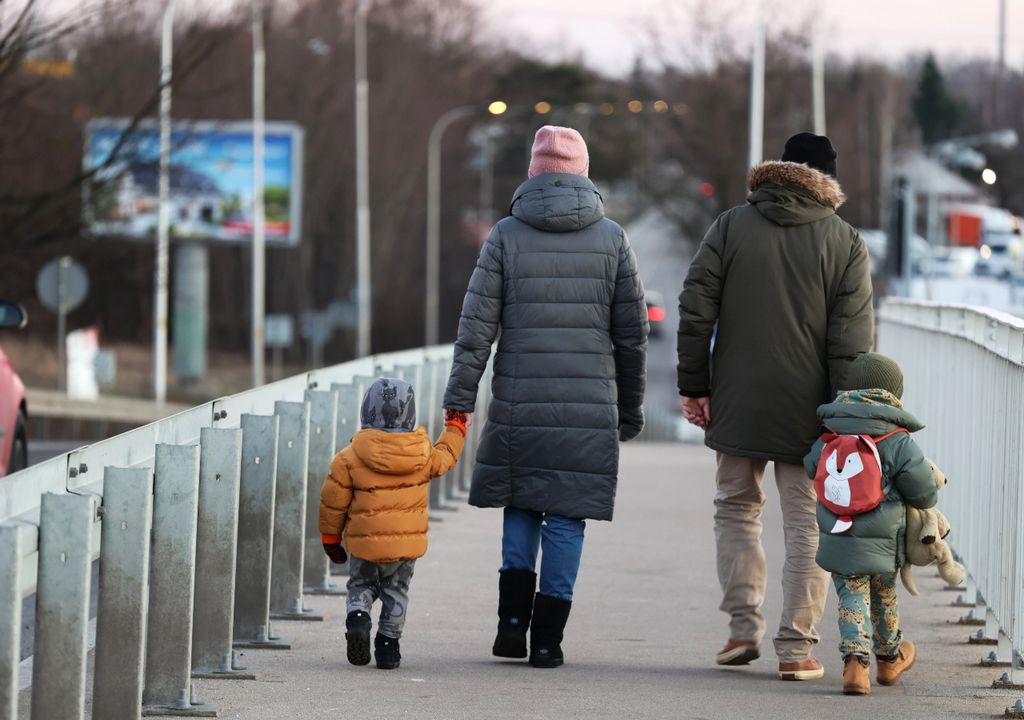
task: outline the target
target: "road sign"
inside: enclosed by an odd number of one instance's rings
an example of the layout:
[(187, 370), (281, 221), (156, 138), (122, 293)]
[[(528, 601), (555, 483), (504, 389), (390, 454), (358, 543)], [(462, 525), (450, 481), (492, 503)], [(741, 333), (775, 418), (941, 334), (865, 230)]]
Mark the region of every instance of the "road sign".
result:
[(294, 341), (294, 325), (292, 316), (285, 314), (274, 314), (265, 316), (264, 334), (265, 338), (265, 343), (267, 347), (290, 347)]
[(46, 264), (38, 274), (36, 286), (38, 296), (43, 305), (58, 314), (67, 313), (80, 306), (88, 294), (89, 282), (85, 270), (70, 257), (65, 256), (52, 260)]

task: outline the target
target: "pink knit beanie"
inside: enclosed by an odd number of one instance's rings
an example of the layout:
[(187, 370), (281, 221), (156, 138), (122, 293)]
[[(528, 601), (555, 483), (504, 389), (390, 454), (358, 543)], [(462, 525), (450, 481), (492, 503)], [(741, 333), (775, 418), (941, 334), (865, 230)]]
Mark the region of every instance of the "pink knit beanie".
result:
[(587, 176), (589, 168), (589, 157), (585, 141), (578, 131), (571, 128), (556, 126), (543, 126), (536, 132), (528, 174), (529, 178), (546, 173), (562, 173)]

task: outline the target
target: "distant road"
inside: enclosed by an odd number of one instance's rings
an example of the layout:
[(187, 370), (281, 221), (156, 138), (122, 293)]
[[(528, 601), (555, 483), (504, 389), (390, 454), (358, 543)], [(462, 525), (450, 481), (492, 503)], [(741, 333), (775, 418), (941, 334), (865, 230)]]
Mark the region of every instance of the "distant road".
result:
[(61, 418), (102, 421), (141, 425), (152, 422), (188, 409), (189, 406), (176, 403), (159, 404), (147, 399), (106, 396), (102, 396), (96, 400), (87, 400), (73, 399), (58, 391), (36, 388), (27, 388), (27, 393), (30, 415), (34, 417)]
[(29, 442), (28, 461), (30, 466), (43, 462), (57, 456), (71, 451), (87, 443), (83, 441), (64, 440), (48, 441), (43, 441), (37, 440)]
[(664, 300), (666, 313), (661, 337), (651, 338), (648, 357), (647, 405), (677, 411), (679, 406), (676, 384), (676, 332), (678, 325), (678, 298), (690, 261), (688, 246), (679, 230), (672, 221), (656, 210), (650, 210), (625, 227), (630, 242), (637, 256), (640, 275), (646, 290), (658, 292)]

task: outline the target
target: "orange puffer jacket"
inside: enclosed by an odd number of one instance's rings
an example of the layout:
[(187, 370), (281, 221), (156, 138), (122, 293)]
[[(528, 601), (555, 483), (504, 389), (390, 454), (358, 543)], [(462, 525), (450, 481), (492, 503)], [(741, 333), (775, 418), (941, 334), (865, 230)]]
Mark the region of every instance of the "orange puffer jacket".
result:
[(446, 473), (454, 467), (463, 449), (464, 437), (458, 429), (448, 427), (433, 448), (425, 430), (395, 433), (372, 429), (359, 430), (350, 445), (335, 456), (322, 488), (319, 527), (323, 536), (342, 536), (350, 554), (368, 562), (383, 563), (415, 559), (424, 555), (427, 549), (428, 515), (428, 485), (431, 480)]

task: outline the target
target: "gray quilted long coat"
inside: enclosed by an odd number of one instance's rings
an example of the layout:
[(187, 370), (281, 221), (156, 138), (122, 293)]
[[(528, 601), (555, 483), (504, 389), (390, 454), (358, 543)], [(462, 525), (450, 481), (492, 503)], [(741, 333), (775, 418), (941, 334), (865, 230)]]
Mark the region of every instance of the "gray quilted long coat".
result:
[(605, 520), (612, 519), (618, 472), (618, 442), (636, 436), (642, 427), (648, 321), (643, 289), (637, 273), (636, 258), (621, 227), (604, 217), (602, 198), (586, 177), (553, 173), (535, 176), (517, 188), (509, 216), (495, 226), (481, 252), (464, 303), (444, 407), (472, 413), (493, 342), (500, 335), (494, 363), (493, 396), (473, 476), (469, 503), (479, 507), (512, 507), (572, 517)]

